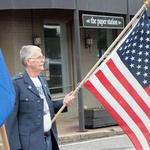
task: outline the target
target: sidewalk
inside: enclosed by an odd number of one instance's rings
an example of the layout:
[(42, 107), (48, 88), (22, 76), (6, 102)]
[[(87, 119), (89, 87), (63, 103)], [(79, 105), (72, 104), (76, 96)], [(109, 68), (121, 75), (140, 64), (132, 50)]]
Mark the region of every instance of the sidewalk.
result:
[(125, 134), (119, 126), (114, 126), (102, 128), (94, 129), (86, 129), (86, 131), (84, 132), (79, 132), (78, 122), (78, 118), (71, 118), (73, 119), (57, 120), (58, 136), (58, 138), (59, 144), (63, 144), (72, 142), (81, 141), (87, 140), (90, 139), (98, 138), (107, 137), (111, 136)]
[[(125, 134), (119, 126), (114, 126), (102, 128), (94, 129), (86, 129), (86, 131), (84, 132), (79, 132), (78, 119), (79, 118), (71, 118), (73, 119), (57, 120), (58, 136), (58, 140), (60, 145), (62, 144), (74, 142), (80, 141), (84, 141), (90, 139), (98, 138), (107, 137), (111, 136)], [(4, 150), (1, 137), (0, 135), (0, 150)]]

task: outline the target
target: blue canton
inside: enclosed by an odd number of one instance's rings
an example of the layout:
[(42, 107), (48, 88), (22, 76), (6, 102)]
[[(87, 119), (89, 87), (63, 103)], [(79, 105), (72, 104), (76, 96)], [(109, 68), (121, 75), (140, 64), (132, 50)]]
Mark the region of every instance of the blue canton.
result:
[(125, 64), (128, 69), (138, 81), (141, 85), (144, 89), (145, 88), (150, 85), (150, 77), (149, 79), (150, 73), (150, 68), (149, 70), (150, 64), (150, 59), (149, 61), (150, 53), (150, 24), (146, 11), (144, 11), (142, 15), (136, 25), (132, 31), (122, 44), (117, 51), (118, 54), (123, 63)]

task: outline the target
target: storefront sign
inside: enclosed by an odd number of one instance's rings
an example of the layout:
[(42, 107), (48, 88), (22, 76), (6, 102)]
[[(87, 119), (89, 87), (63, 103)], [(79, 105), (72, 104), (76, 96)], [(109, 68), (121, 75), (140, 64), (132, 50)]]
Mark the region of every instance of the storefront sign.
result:
[(119, 29), (123, 29), (124, 27), (124, 19), (123, 17), (109, 16), (105, 16), (93, 15), (83, 14), (82, 17), (83, 27), (86, 28), (104, 28)]

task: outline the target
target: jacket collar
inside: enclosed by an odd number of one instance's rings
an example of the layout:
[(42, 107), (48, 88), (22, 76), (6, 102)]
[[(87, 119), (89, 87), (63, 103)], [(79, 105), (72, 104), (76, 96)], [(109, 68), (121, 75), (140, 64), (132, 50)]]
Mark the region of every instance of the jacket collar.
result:
[[(35, 94), (40, 97), (39, 93), (37, 89), (29, 76), (27, 72), (28, 71), (24, 71), (23, 73), (24, 81), (27, 85), (27, 88)], [(40, 74), (38, 77), (40, 81), (46, 97), (47, 96), (47, 93), (50, 97), (50, 93), (48, 89), (47, 85), (44, 80), (42, 76)]]
[(32, 92), (38, 96), (39, 96), (40, 98), (39, 93), (31, 79), (28, 74), (27, 71), (24, 71), (23, 73), (24, 81), (27, 85), (27, 88)]

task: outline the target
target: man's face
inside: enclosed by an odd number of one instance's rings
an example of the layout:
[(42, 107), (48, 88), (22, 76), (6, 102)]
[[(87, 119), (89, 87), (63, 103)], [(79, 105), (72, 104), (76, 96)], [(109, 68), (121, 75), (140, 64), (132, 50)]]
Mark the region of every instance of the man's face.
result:
[(27, 67), (33, 72), (39, 72), (39, 73), (44, 70), (44, 66), (45, 58), (39, 50), (35, 51), (31, 57), (31, 59), (30, 57), (27, 61)]

